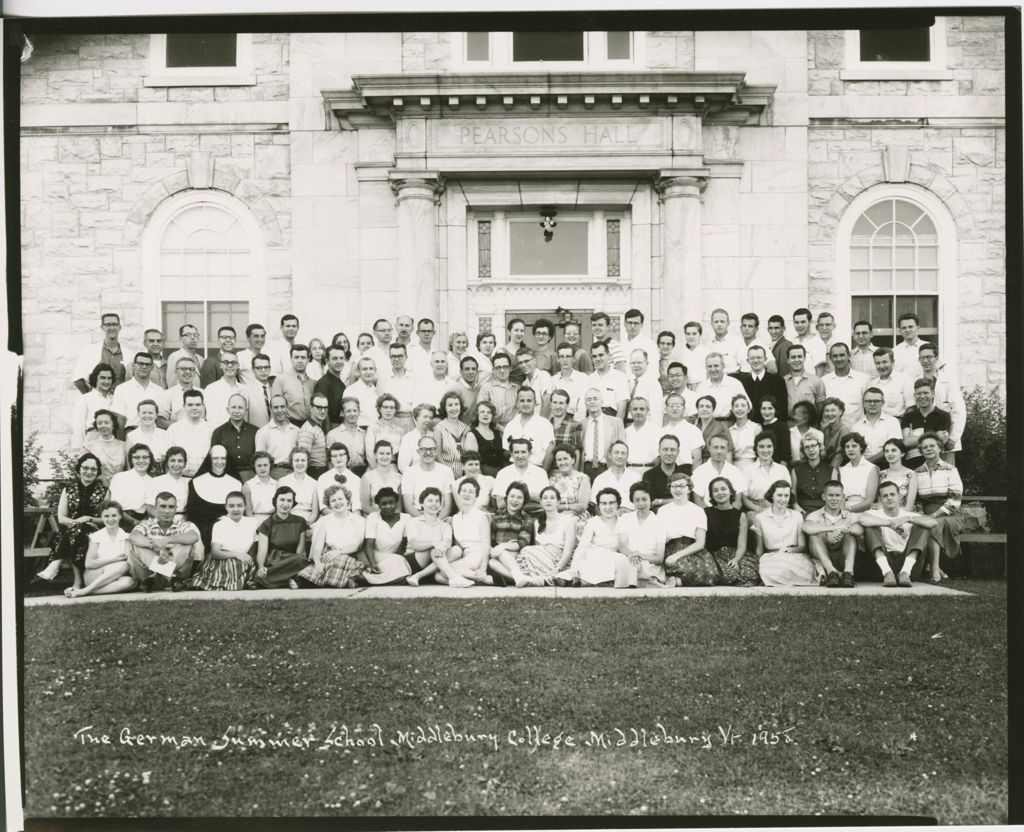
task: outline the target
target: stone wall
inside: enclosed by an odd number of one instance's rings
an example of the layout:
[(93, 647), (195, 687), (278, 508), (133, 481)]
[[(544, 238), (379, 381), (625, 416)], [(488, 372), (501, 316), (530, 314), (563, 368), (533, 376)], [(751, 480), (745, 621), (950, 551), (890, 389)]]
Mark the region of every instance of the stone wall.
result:
[[(100, 311), (116, 311), (122, 318), (121, 343), (129, 355), (141, 347), (143, 329), (160, 324), (143, 316), (141, 234), (151, 214), (169, 195), (193, 188), (213, 188), (236, 197), (242, 209), (251, 211), (265, 238), (267, 311), (275, 318), (291, 307), (290, 140), (279, 124), (249, 125), (284, 105), (271, 101), (288, 95), (280, 85), (287, 76), (288, 43), (282, 35), (253, 35), (255, 86), (144, 88), (149, 35), (38, 37), (32, 58), (23, 65), (21, 163), (22, 294), (25, 341), (25, 431), (39, 430), (46, 449), (66, 447), (75, 392), (69, 376), (80, 347), (100, 340)], [(126, 119), (190, 118), (191, 124), (159, 127), (109, 124), (111, 111)], [(167, 345), (176, 346), (176, 334), (168, 334)]]

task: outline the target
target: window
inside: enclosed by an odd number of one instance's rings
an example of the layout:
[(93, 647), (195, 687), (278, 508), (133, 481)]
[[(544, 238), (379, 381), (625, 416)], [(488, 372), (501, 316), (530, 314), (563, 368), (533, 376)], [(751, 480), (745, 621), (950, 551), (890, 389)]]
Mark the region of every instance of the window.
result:
[(145, 86), (234, 86), (255, 84), (251, 63), (251, 35), (231, 33), (171, 33), (151, 35), (149, 73), (144, 80)]
[(617, 281), (626, 276), (625, 264), (629, 262), (628, 217), (619, 212), (581, 211), (569, 207), (558, 210), (552, 239), (545, 242), (539, 211), (496, 211), (492, 214), (471, 216), (470, 223), (476, 230), (470, 236), (470, 279), (485, 282), (495, 280), (516, 282)]
[(951, 80), (955, 76), (946, 66), (946, 38), (944, 18), (937, 17), (930, 26), (920, 26), (897, 29), (867, 29), (846, 31), (846, 65), (839, 75), (844, 80)]
[(144, 300), (147, 318), (160, 321), (169, 346), (175, 343), (179, 326), (187, 322), (199, 328), (201, 347), (217, 348), (216, 332), (220, 326), (230, 325), (242, 333), (250, 320), (262, 321), (265, 312), (262, 261), (262, 244), (255, 220), (244, 207), (225, 195), (210, 191), (189, 191), (168, 200), (157, 209), (147, 228), (143, 243), (145, 269)]
[(467, 68), (489, 68), (525, 69), (543, 66), (548, 69), (567, 68), (608, 68), (632, 66), (639, 64), (636, 52), (643, 39), (631, 32), (539, 32), (470, 32), (457, 39), (459, 51), (457, 62)]
[(940, 239), (936, 224), (920, 202), (898, 197), (887, 197), (876, 201), (857, 215), (849, 238), (848, 259), (849, 289), (852, 296), (851, 321), (868, 320), (873, 324), (875, 346), (892, 346), (899, 341), (897, 324), (900, 314), (913, 311), (919, 316), (921, 336), (938, 344), (944, 334), (940, 314)]

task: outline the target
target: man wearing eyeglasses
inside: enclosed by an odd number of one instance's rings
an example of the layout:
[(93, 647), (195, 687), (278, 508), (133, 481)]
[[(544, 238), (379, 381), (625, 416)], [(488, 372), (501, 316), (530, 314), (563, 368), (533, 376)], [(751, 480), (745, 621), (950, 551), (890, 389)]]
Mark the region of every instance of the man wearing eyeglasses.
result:
[(183, 418), (184, 412), (184, 393), (193, 390), (200, 390), (197, 383), (198, 373), (198, 365), (194, 360), (188, 357), (182, 357), (173, 365), (176, 380), (175, 384), (168, 388), (166, 399), (170, 422), (173, 423)]
[(417, 322), (416, 331), (418, 343), (408, 343), (407, 348), (407, 368), (416, 375), (430, 375), (433, 350), (432, 345), (436, 328), (434, 322), (428, 318), (422, 318)]
[(309, 451), (308, 476), (318, 477), (327, 470), (327, 451), (326, 434), (330, 432), (331, 426), (328, 418), (329, 400), (325, 394), (315, 392), (310, 401), (310, 412), (309, 416), (300, 427), (296, 445)]
[(258, 429), (269, 423), (272, 418), (271, 404), (272, 390), (270, 379), (271, 363), (270, 358), (262, 353), (256, 353), (250, 361), (253, 380), (246, 385), (243, 391), (248, 400), (248, 421)]
[(144, 349), (149, 353), (153, 362), (153, 367), (150, 377), (150, 381), (165, 389), (168, 385), (167, 372), (167, 365), (164, 359), (163, 352), (164, 335), (160, 330), (151, 328), (144, 331), (143, 338)]
[(218, 359), (220, 378), (213, 381), (203, 389), (208, 417), (215, 424), (219, 424), (222, 417), (228, 410), (229, 399), (236, 394), (245, 397), (245, 387), (239, 377), (240, 362), (237, 355), (232, 351), (226, 349), (221, 351)]
[[(210, 355), (200, 365), (200, 384), (204, 389), (222, 377), (223, 373), (220, 362), (218, 357)], [(219, 343), (219, 353), (230, 352), (235, 353), (236, 330), (231, 326), (221, 326), (218, 330), (217, 335)]]
[(437, 442), (431, 434), (420, 437), (418, 445), (419, 459), (417, 463), (406, 469), (402, 476), (401, 491), (406, 512), (414, 517), (422, 514), (418, 497), (426, 487), (433, 486), (439, 489), (442, 495), (442, 500), (440, 517), (444, 519), (451, 514), (452, 504), (451, 487), (454, 481), (454, 475), (449, 467), (436, 461)]
[(196, 326), (187, 323), (179, 327), (179, 338), (181, 347), (170, 355), (168, 359), (168, 367), (176, 368), (180, 359), (185, 357), (189, 358), (196, 364), (196, 374), (193, 383), (196, 388), (201, 388), (202, 384), (199, 377), (199, 369), (203, 363), (203, 358), (198, 351), (200, 335)]
[(85, 347), (79, 353), (76, 362), (72, 381), (77, 390), (84, 395), (90, 391), (88, 380), (90, 374), (98, 363), (108, 363), (114, 370), (114, 380), (115, 384), (125, 381), (127, 375), (123, 351), (118, 339), (121, 328), (120, 317), (115, 313), (102, 313), (101, 318), (101, 330), (105, 336), (100, 343)]
[(862, 398), (863, 415), (851, 424), (850, 432), (860, 433), (868, 444), (863, 457), (877, 466), (885, 466), (883, 448), (886, 441), (891, 438), (902, 439), (902, 427), (895, 417), (883, 413), (884, 397), (883, 391), (876, 387), (867, 387)]
[(169, 415), (166, 399), (166, 391), (151, 381), (151, 373), (153, 369), (153, 359), (149, 353), (141, 351), (135, 354), (132, 365), (133, 373), (132, 377), (115, 388), (111, 408), (118, 420), (117, 435), (124, 436), (128, 431), (139, 426), (138, 403), (148, 399), (155, 401), (158, 407), (157, 428), (167, 428)]
[[(389, 350), (392, 342), (394, 331), (392, 324), (387, 319), (381, 318), (373, 323), (374, 344), (363, 356), (373, 358), (377, 372), (376, 378), (378, 387), (382, 387), (384, 383), (391, 375), (391, 367)], [(408, 348), (403, 343), (402, 347)]]

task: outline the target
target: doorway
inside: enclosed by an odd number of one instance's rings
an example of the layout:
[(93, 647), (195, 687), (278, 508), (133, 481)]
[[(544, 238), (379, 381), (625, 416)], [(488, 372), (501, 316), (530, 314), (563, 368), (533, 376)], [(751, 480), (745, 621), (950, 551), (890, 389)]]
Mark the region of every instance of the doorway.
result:
[[(590, 317), (594, 309), (576, 309), (568, 310), (560, 307), (554, 311), (544, 312), (538, 311), (506, 310), (503, 321), (503, 337), (507, 330), (508, 321), (518, 317), (526, 322), (526, 335), (524, 342), (530, 349), (536, 349), (537, 345), (532, 332), (532, 326), (539, 319), (544, 318), (552, 322), (556, 328), (552, 343), (556, 345), (564, 340), (565, 323), (575, 322), (581, 324), (581, 344), (588, 348), (592, 340)], [(617, 316), (611, 315), (613, 328), (618, 325)]]

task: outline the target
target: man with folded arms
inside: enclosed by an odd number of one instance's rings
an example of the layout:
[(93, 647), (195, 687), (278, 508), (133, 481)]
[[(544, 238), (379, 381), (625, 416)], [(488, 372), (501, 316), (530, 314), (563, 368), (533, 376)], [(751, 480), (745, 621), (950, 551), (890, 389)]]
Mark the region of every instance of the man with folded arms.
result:
[(912, 579), (919, 575), (923, 561), (918, 563), (930, 539), (929, 530), (935, 527), (938, 521), (932, 517), (907, 511), (901, 507), (899, 488), (895, 482), (885, 481), (878, 487), (878, 496), (881, 506), (859, 514), (858, 522), (864, 529), (866, 543), (869, 554), (878, 565), (883, 577), (883, 585), (887, 587), (912, 587)]

